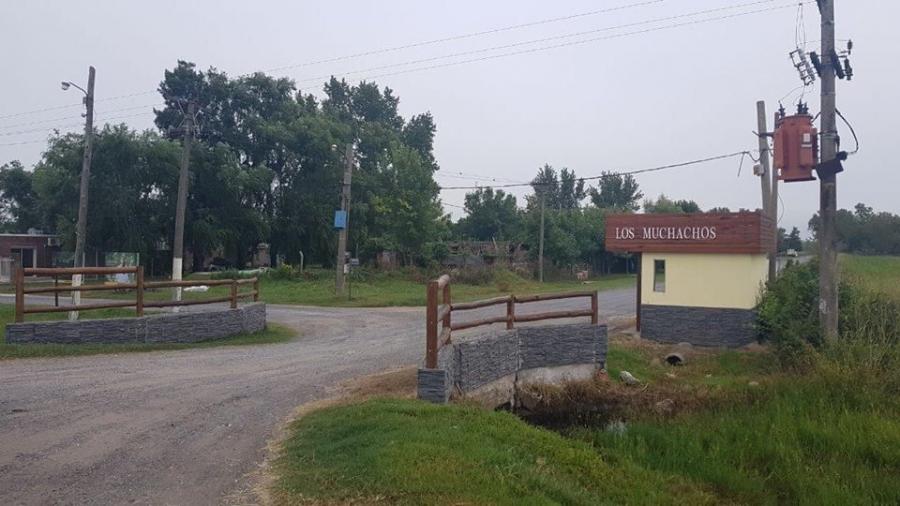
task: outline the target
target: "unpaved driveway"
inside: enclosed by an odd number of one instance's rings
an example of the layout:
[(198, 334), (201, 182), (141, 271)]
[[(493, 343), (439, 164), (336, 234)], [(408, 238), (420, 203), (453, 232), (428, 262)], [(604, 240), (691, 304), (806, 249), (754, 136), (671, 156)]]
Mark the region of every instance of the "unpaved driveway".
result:
[[(290, 343), (81, 357), (0, 361), (0, 504), (220, 504), (241, 485), (264, 456), (265, 443), (279, 423), (298, 405), (324, 396), (329, 388), (345, 380), (390, 367), (419, 363), (424, 353), (424, 310), (415, 308), (357, 309), (268, 306), (269, 320), (297, 329), (301, 336)], [(600, 293), (601, 314), (605, 317), (633, 314), (634, 306), (633, 288)], [(568, 301), (554, 301), (528, 308), (544, 310), (572, 304)]]

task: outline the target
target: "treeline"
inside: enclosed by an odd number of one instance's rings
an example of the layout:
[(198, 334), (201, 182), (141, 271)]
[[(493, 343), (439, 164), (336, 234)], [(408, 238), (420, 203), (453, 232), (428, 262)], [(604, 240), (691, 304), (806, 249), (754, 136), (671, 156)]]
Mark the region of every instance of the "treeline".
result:
[[(900, 255), (900, 216), (887, 212), (875, 212), (872, 207), (867, 206), (863, 203), (857, 203), (853, 210), (841, 209), (837, 211), (835, 219), (838, 247), (841, 251), (865, 254)], [(817, 241), (821, 222), (818, 212), (809, 220), (809, 229)]]
[[(608, 270), (617, 260), (603, 251), (605, 215), (614, 212), (697, 212), (702, 209), (692, 200), (646, 199), (632, 176), (605, 173), (590, 187), (571, 170), (541, 167), (531, 183), (533, 192), (521, 203), (500, 189), (480, 188), (465, 196), (466, 216), (454, 224), (443, 211), (434, 174), (440, 169), (433, 153), (436, 124), (428, 112), (405, 118), (398, 113), (399, 98), (388, 88), (365, 82), (354, 85), (333, 78), (324, 84), (324, 99), (299, 92), (293, 81), (260, 73), (234, 78), (216, 70), (200, 71), (192, 64), (181, 60), (175, 68), (166, 71), (158, 89), (165, 105), (154, 112), (156, 129), (139, 132), (122, 125), (106, 125), (95, 131), (86, 244), (88, 251), (138, 251), (143, 259), (158, 257), (157, 267), (170, 260), (183, 129), (188, 103), (196, 104), (196, 134), (190, 155), (190, 181), (184, 243), (194, 262), (186, 268), (197, 270), (214, 255), (237, 267), (248, 263), (260, 242), (270, 244), (270, 253), (297, 264), (302, 251), (306, 262), (333, 266), (336, 237), (333, 228), (333, 212), (338, 207), (347, 145), (355, 151), (348, 249), (364, 262), (372, 261), (381, 250), (395, 252), (403, 264), (432, 265), (445, 254), (447, 240), (511, 241), (526, 246), (533, 260), (537, 255), (543, 207), (545, 262), (563, 269), (578, 265)], [(75, 133), (52, 136), (40, 161), (30, 171), (14, 160), (0, 167), (0, 230), (23, 233), (32, 227), (61, 235), (64, 250), (73, 250), (84, 136)]]
[[(410, 259), (427, 243), (447, 235), (450, 226), (443, 217), (433, 173), (439, 168), (432, 153), (436, 125), (428, 112), (403, 119), (398, 112), (399, 99), (390, 89), (364, 82), (354, 86), (332, 78), (325, 86), (325, 98), (321, 101), (297, 91), (293, 81), (260, 74), (234, 78), (216, 70), (198, 71), (192, 63), (182, 62), (166, 73), (158, 89), (166, 105), (155, 112), (158, 131), (137, 132), (123, 125), (106, 125), (95, 133), (86, 244), (90, 250), (140, 252), (144, 259), (172, 243), (182, 131), (188, 102), (196, 103), (197, 139), (192, 148), (190, 186), (184, 241), (198, 267), (206, 255), (221, 254), (234, 265), (243, 266), (260, 242), (270, 243), (272, 252), (296, 263), (302, 249), (308, 261), (333, 263), (334, 239), (332, 217), (341, 187), (346, 144), (355, 144), (357, 169), (354, 173), (349, 248), (362, 255), (388, 248)], [(35, 228), (60, 234), (66, 249), (73, 249), (83, 142), (82, 134), (52, 136), (41, 160), (30, 171), (13, 161), (0, 169), (0, 226), (9, 233)]]

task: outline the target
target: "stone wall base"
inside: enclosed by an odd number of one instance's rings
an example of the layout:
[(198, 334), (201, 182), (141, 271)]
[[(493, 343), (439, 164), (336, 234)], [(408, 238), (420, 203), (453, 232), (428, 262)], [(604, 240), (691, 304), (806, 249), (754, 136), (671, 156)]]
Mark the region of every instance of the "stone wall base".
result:
[(257, 332), (266, 329), (266, 305), (260, 302), (229, 309), (162, 314), (142, 317), (68, 321), (11, 323), (6, 325), (6, 342), (12, 344), (113, 344), (136, 343), (189, 343), (221, 338), (243, 333)]
[(418, 398), (438, 403), (446, 403), (450, 397), (475, 400), (491, 407), (507, 404), (514, 406), (517, 386), (534, 383), (555, 383), (588, 378), (605, 366), (607, 346), (607, 325), (577, 324), (535, 326), (509, 330), (487, 332), (477, 337), (451, 343), (441, 349), (438, 354), (438, 369), (418, 369)]
[(755, 312), (751, 309), (708, 308), (700, 307), (671, 306), (641, 304), (641, 334), (643, 338), (665, 343), (676, 343), (685, 342), (700, 346), (739, 347), (757, 341), (754, 326)]

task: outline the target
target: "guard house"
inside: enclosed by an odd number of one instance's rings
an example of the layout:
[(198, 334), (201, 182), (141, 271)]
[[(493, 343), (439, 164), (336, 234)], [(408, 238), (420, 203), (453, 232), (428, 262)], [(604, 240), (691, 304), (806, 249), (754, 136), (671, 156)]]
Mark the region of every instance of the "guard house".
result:
[(719, 346), (740, 346), (756, 340), (753, 326), (755, 305), (768, 273), (768, 253), (774, 251), (774, 224), (759, 211), (732, 213), (651, 214), (620, 214), (607, 216), (605, 245), (609, 252), (634, 253), (638, 255), (637, 308), (636, 323), (642, 337), (662, 342), (688, 342), (696, 345)]

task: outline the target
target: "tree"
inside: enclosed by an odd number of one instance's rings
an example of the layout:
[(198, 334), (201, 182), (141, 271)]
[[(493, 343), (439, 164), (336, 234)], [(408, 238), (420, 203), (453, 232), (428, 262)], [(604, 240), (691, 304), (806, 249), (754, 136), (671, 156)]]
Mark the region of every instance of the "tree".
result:
[(464, 206), (467, 215), (458, 222), (457, 226), (460, 233), (467, 237), (478, 240), (509, 240), (518, 233), (521, 223), (521, 217), (515, 196), (506, 193), (502, 190), (494, 190), (490, 187), (485, 187), (466, 194)]
[[(900, 215), (884, 212), (876, 212), (870, 207), (858, 202), (853, 211), (845, 209), (839, 209), (835, 217), (838, 246), (842, 251), (870, 254), (880, 254), (893, 255), (900, 254)], [(817, 212), (809, 221), (809, 228), (814, 238), (818, 238), (820, 219)]]
[(712, 208), (711, 208), (706, 211), (707, 213), (716, 214), (724, 214), (731, 213), (731, 210), (727, 207), (714, 207)]
[(25, 170), (19, 161), (13, 161), (0, 167), (0, 228), (5, 232), (25, 233), (29, 228), (42, 228), (44, 224), (41, 219), (37, 200), (33, 190), (33, 174)]
[(639, 189), (639, 185), (633, 176), (629, 174), (624, 175), (607, 172), (603, 172), (596, 188), (590, 188), (591, 202), (598, 208), (630, 212), (637, 211), (640, 207), (638, 202), (644, 195)]
[(649, 199), (645, 200), (643, 205), (645, 213), (689, 213), (702, 212), (699, 206), (694, 200), (671, 200), (663, 194), (660, 194), (656, 201)]
[(564, 168), (558, 173), (552, 166), (546, 164), (538, 170), (538, 173), (531, 183), (535, 195), (527, 197), (529, 207), (539, 207), (542, 197), (546, 208), (561, 210), (568, 210), (580, 208), (580, 203), (586, 196), (583, 180), (577, 178), (575, 171)]

